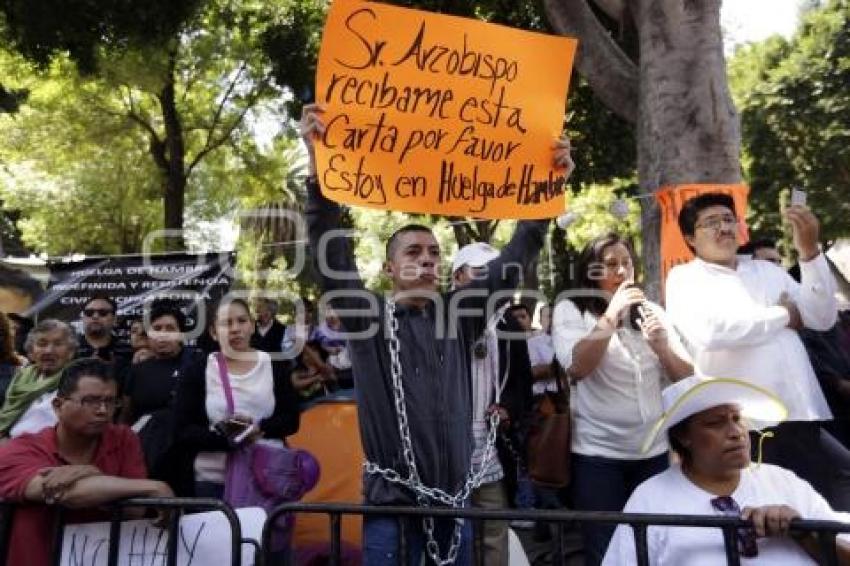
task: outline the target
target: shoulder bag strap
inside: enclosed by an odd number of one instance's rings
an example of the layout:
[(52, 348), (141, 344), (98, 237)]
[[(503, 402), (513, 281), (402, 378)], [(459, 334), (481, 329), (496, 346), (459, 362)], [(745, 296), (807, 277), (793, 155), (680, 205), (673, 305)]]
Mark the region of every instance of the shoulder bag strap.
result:
[(233, 415), (235, 411), (235, 406), (233, 398), (233, 394), (228, 372), (225, 356), (220, 352), (216, 352), (215, 355), (219, 370), (219, 374), (223, 389), (229, 415)]

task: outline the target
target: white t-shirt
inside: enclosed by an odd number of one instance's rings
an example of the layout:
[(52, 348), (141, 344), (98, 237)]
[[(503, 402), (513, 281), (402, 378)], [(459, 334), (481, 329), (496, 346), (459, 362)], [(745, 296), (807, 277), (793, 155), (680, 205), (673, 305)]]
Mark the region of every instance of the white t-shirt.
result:
[(802, 284), (798, 284), (783, 270), (769, 261), (740, 259), (735, 270), (698, 259), (672, 268), (666, 282), (666, 305), (670, 319), (681, 334), (694, 360), (696, 369), (708, 376), (744, 379), (769, 390), (782, 399), (789, 411), (789, 421), (830, 420), (832, 416), (798, 333), (787, 327), (789, 316), (785, 307), (777, 306), (782, 293), (787, 293), (799, 309), (805, 326), (817, 330), (828, 330), (836, 323), (837, 303), (834, 296), (835, 284), (825, 257), (821, 254), (811, 262), (800, 262)]
[(58, 420), (52, 404), (57, 392), (53, 390), (42, 395), (33, 401), (24, 413), (13, 426), (10, 430), (9, 435), (10, 438), (15, 438), (27, 433), (36, 433), (47, 427), (51, 427), (56, 425)]
[[(541, 332), (530, 337), (527, 342), (530, 364), (533, 367), (541, 365), (550, 365), (555, 355), (552, 337), (547, 333)], [(535, 381), (532, 386), (533, 394), (538, 395), (548, 391), (556, 391), (557, 387), (554, 379)]]
[[(666, 451), (666, 439), (660, 434), (648, 452), (642, 452), (642, 446), (652, 427), (662, 414), (661, 391), (670, 382), (659, 360), (639, 331), (621, 326), (611, 337), (606, 351), (596, 369), (571, 387), (571, 409), (573, 418), (572, 451), (579, 454), (617, 459), (643, 459), (656, 456)], [(553, 315), (553, 339), (555, 352), (562, 367), (568, 368), (572, 365), (573, 347), (593, 330), (599, 319), (587, 310), (583, 315), (571, 300), (563, 300), (556, 304)], [(647, 303), (666, 327), (671, 348), (682, 358), (690, 359), (662, 309), (653, 303)]]
[[(274, 381), (270, 357), (266, 352), (258, 351), (258, 360), (256, 365), (244, 374), (228, 373), (234, 401), (234, 412), (251, 417), (255, 424), (273, 414), (275, 406)], [(206, 412), (211, 426), (227, 417), (227, 405), (215, 354), (210, 354), (206, 366)], [(195, 460), (195, 481), (223, 483), (226, 460), (226, 452), (199, 452)]]
[[(806, 482), (790, 471), (777, 466), (762, 464), (742, 471), (740, 483), (731, 496), (740, 508), (784, 504), (798, 511), (804, 519), (831, 520), (850, 522), (850, 515), (833, 511), (825, 500)], [(716, 528), (694, 527), (650, 527), (646, 530), (650, 565), (658, 566), (714, 566), (726, 563), (722, 531)], [(720, 515), (709, 502), (716, 496), (693, 484), (682, 472), (677, 464), (639, 485), (626, 504), (624, 513), (639, 513), (693, 515)], [(758, 540), (758, 557), (742, 559), (742, 564), (771, 566), (812, 565), (817, 563), (791, 538), (767, 537)], [(616, 530), (603, 561), (603, 566), (624, 566), (637, 564), (633, 532), (629, 525), (619, 525)]]

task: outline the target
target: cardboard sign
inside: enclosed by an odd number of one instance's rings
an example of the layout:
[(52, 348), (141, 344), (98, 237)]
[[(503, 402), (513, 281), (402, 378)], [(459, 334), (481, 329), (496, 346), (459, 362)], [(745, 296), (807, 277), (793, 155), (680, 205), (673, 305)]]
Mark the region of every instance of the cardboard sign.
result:
[(669, 271), (673, 266), (690, 261), (694, 258), (694, 254), (689, 249), (681, 233), (678, 223), (678, 216), (684, 203), (695, 196), (706, 193), (725, 193), (733, 197), (736, 215), (740, 220), (740, 231), (739, 236), (741, 245), (749, 239), (745, 222), (749, 187), (741, 184), (691, 184), (661, 188), (654, 194), (661, 210), (661, 281), (664, 282)]
[[(226, 565), (231, 563), (231, 531), (229, 523), (221, 512), (210, 512), (183, 516), (180, 520), (176, 562), (178, 566)], [(165, 566), (167, 562), (168, 532), (154, 526), (150, 520), (122, 521), (121, 528), (118, 562), (118, 566)], [(65, 526), (59, 566), (107, 566), (110, 523), (88, 523)], [(236, 510), (242, 530), (242, 537), (260, 541), (266, 515), (262, 508), (245, 508)], [(242, 545), (242, 564), (254, 564), (254, 548), (250, 545)]]
[(334, 0), (327, 19), (318, 64), (316, 99), (324, 108), (325, 135), (315, 144), (320, 185), (325, 196), (340, 203), (401, 211), (487, 218), (541, 218), (557, 216), (565, 210), (563, 171), (553, 169), (553, 143), (561, 135), (567, 92), (577, 40), (528, 32), (473, 20), (353, 0)]

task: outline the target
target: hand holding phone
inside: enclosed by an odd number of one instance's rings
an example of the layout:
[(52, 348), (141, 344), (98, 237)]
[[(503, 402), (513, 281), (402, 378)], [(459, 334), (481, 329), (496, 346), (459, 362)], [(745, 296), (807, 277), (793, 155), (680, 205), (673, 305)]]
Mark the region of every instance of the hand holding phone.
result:
[(214, 427), (220, 434), (228, 439), (231, 443), (248, 428), (252, 426), (250, 422), (246, 422), (242, 420), (230, 417), (216, 423)]

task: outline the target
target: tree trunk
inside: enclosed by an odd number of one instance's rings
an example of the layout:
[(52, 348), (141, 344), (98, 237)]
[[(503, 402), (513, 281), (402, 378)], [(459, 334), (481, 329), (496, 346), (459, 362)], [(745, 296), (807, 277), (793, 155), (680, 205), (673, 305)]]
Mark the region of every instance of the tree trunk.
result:
[[(637, 130), (639, 182), (642, 194), (650, 194), (664, 186), (692, 183), (737, 183), (741, 181), (739, 120), (728, 87), (720, 24), (720, 0), (637, 0), (634, 12), (640, 40), (639, 104)], [(658, 207), (652, 198), (642, 201), (643, 259), (648, 281), (657, 286), (660, 276), (660, 220)], [(657, 299), (661, 289), (651, 287), (650, 292)]]
[[(628, 84), (632, 75), (624, 53), (618, 49), (600, 24), (588, 17), (587, 0), (543, 0), (552, 26), (561, 33), (579, 36), (580, 43), (577, 66), (601, 100), (614, 112), (627, 119), (636, 114), (639, 182), (642, 194), (650, 194), (664, 186), (691, 183), (736, 183), (741, 181), (739, 120), (728, 87), (720, 24), (720, 0), (631, 0), (629, 6), (639, 37), (639, 62), (633, 64), (637, 85)], [(643, 199), (642, 204), (642, 259), (651, 297), (658, 298), (660, 273), (660, 217), (654, 199)], [(630, 98), (630, 92), (636, 92), (636, 101)]]
[(159, 98), (165, 130), (164, 144), (168, 157), (165, 163), (164, 177), (164, 228), (175, 233), (168, 233), (165, 239), (167, 250), (179, 251), (185, 249), (185, 241), (183, 233), (185, 200), (185, 192), (187, 181), (185, 163), (185, 144), (180, 117), (177, 110), (176, 104), (174, 74), (175, 64), (175, 57), (172, 53), (167, 79)]

